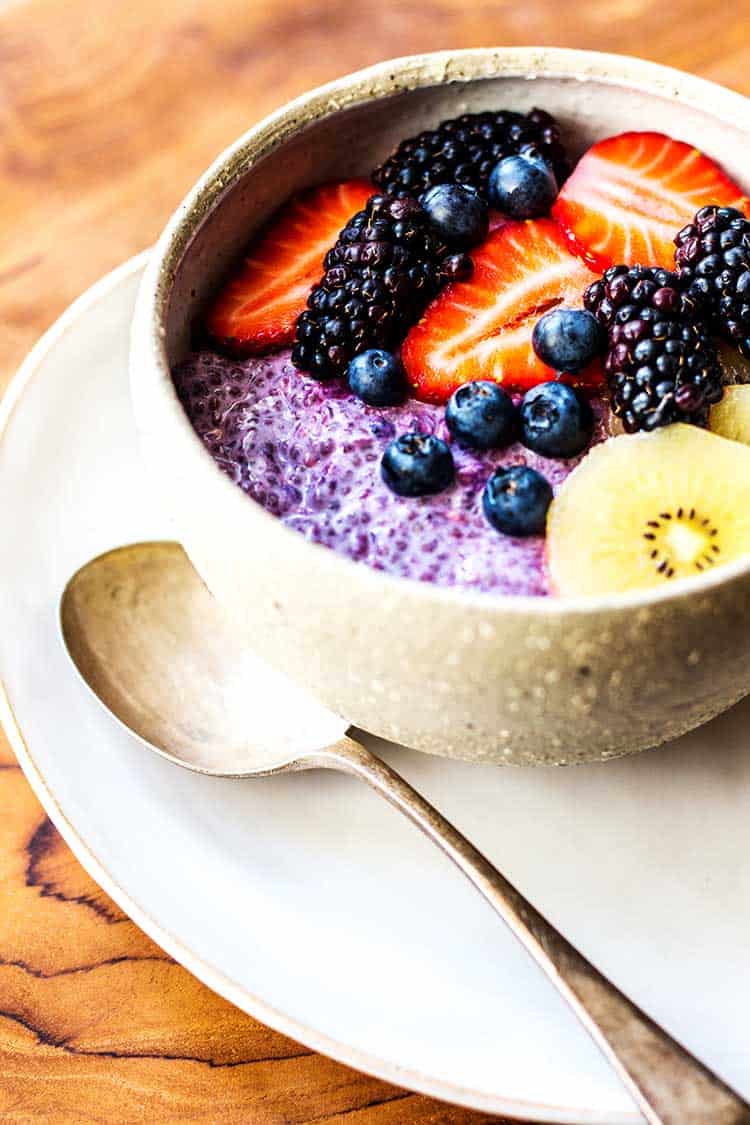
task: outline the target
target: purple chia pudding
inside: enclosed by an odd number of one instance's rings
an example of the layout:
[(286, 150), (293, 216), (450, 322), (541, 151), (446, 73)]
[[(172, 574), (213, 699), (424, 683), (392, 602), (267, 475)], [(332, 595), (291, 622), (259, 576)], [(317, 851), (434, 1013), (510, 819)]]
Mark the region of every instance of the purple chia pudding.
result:
[[(264, 358), (234, 360), (209, 350), (195, 351), (173, 372), (176, 389), (193, 426), (215, 461), (250, 497), (292, 529), (355, 560), (391, 574), (453, 587), (496, 594), (548, 595), (549, 589), (543, 537), (515, 538), (502, 535), (487, 522), (482, 509), (482, 490), (493, 470), (501, 466), (526, 465), (541, 471), (556, 492), (579, 459), (551, 461), (517, 444), (504, 449), (481, 452), (465, 449), (452, 441), (444, 421), (444, 408), (410, 399), (398, 406), (373, 409), (354, 396), (341, 382), (321, 383), (295, 370), (287, 350)], [(454, 485), (437, 495), (404, 499), (391, 492), (380, 477), (379, 462), (388, 443), (400, 433), (434, 433), (451, 445), (456, 471)], [(593, 443), (606, 438), (604, 405), (594, 399), (596, 422)]]

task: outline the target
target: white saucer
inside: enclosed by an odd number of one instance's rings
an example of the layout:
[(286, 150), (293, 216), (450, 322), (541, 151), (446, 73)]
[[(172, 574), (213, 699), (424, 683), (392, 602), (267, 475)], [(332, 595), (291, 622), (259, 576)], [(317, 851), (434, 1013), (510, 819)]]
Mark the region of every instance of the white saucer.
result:
[[(21, 763), (51, 818), (90, 873), (147, 933), (212, 988), (274, 1027), (353, 1066), (454, 1102), (533, 1121), (626, 1125), (642, 1120), (584, 1032), (492, 913), (429, 844), (357, 782), (323, 773), (237, 783), (193, 776), (148, 753), (95, 705), (68, 664), (57, 632), (57, 602), (67, 576), (90, 556), (123, 542), (170, 535), (169, 522), (155, 508), (131, 422), (126, 371), (129, 320), (144, 257), (123, 265), (72, 306), (29, 356), (4, 402), (0, 459), (4, 535), (0, 541), (0, 670), (7, 694), (3, 719)], [(659, 751), (599, 766), (523, 771), (448, 762), (388, 747), (386, 756), (474, 840), (549, 917), (630, 995), (746, 1096), (750, 1098), (750, 702), (701, 731)]]

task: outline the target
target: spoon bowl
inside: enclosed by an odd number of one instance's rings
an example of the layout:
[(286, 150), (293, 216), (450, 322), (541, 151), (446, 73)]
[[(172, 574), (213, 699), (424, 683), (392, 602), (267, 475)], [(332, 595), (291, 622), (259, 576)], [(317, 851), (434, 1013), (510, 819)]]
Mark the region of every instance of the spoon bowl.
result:
[(149, 746), (174, 763), (205, 774), (242, 777), (299, 767), (302, 759), (343, 739), (349, 724), (255, 656), (197, 574), (181, 547), (174, 542), (154, 542), (121, 547), (98, 557), (75, 573), (65, 587), (60, 604), (60, 622), (65, 645), (84, 682), (115, 717)]

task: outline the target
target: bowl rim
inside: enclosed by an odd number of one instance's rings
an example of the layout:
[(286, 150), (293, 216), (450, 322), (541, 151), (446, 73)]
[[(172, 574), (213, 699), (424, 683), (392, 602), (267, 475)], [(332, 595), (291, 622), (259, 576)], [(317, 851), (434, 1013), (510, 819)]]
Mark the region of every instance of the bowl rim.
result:
[(139, 290), (132, 330), (132, 351), (142, 372), (144, 356), (149, 362), (150, 377), (157, 376), (159, 394), (168, 400), (174, 425), (182, 432), (182, 450), (193, 449), (195, 465), (202, 461), (205, 478), (213, 477), (213, 486), (235, 496), (237, 518), (265, 519), (267, 528), (315, 553), (320, 565), (339, 570), (342, 582), (353, 579), (378, 586), (383, 598), (402, 592), (434, 604), (487, 612), (503, 611), (540, 617), (635, 610), (672, 603), (692, 595), (705, 595), (750, 573), (750, 556), (723, 565), (711, 573), (676, 580), (668, 585), (608, 594), (542, 596), (494, 593), (437, 584), (392, 574), (353, 560), (331, 548), (308, 541), (249, 498), (217, 465), (193, 428), (176, 394), (167, 357), (165, 324), (176, 270), (203, 222), (218, 209), (231, 188), (250, 171), (256, 161), (282, 145), (307, 124), (371, 101), (419, 88), (495, 78), (557, 78), (627, 87), (709, 111), (714, 117), (744, 124), (750, 133), (750, 100), (740, 93), (679, 70), (632, 56), (569, 48), (524, 46), (467, 48), (401, 56), (361, 69), (303, 93), (260, 120), (224, 149), (197, 180), (171, 216), (153, 250)]

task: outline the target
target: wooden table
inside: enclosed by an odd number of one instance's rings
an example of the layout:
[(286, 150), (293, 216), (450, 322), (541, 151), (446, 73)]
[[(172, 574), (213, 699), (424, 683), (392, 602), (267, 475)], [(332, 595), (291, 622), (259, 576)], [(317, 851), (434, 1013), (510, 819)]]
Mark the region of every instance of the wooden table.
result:
[[(0, 382), (3, 387), (25, 352), (68, 303), (101, 274), (152, 242), (177, 201), (214, 155), (255, 120), (304, 89), (382, 58), (420, 50), (494, 44), (552, 43), (636, 54), (691, 70), (750, 93), (750, 41), (743, 30), (750, 16), (750, 0), (736, 0), (729, 11), (708, 0), (567, 2), (552, 0), (297, 0), (13, 0), (0, 8)], [(455, 1109), (353, 1072), (270, 1031), (212, 994), (148, 940), (89, 879), (46, 819), (5, 743), (0, 743), (0, 1119), (4, 1122), (160, 1122), (182, 1120), (258, 1124), (349, 1121), (352, 1125), (477, 1125), (488, 1116)]]

